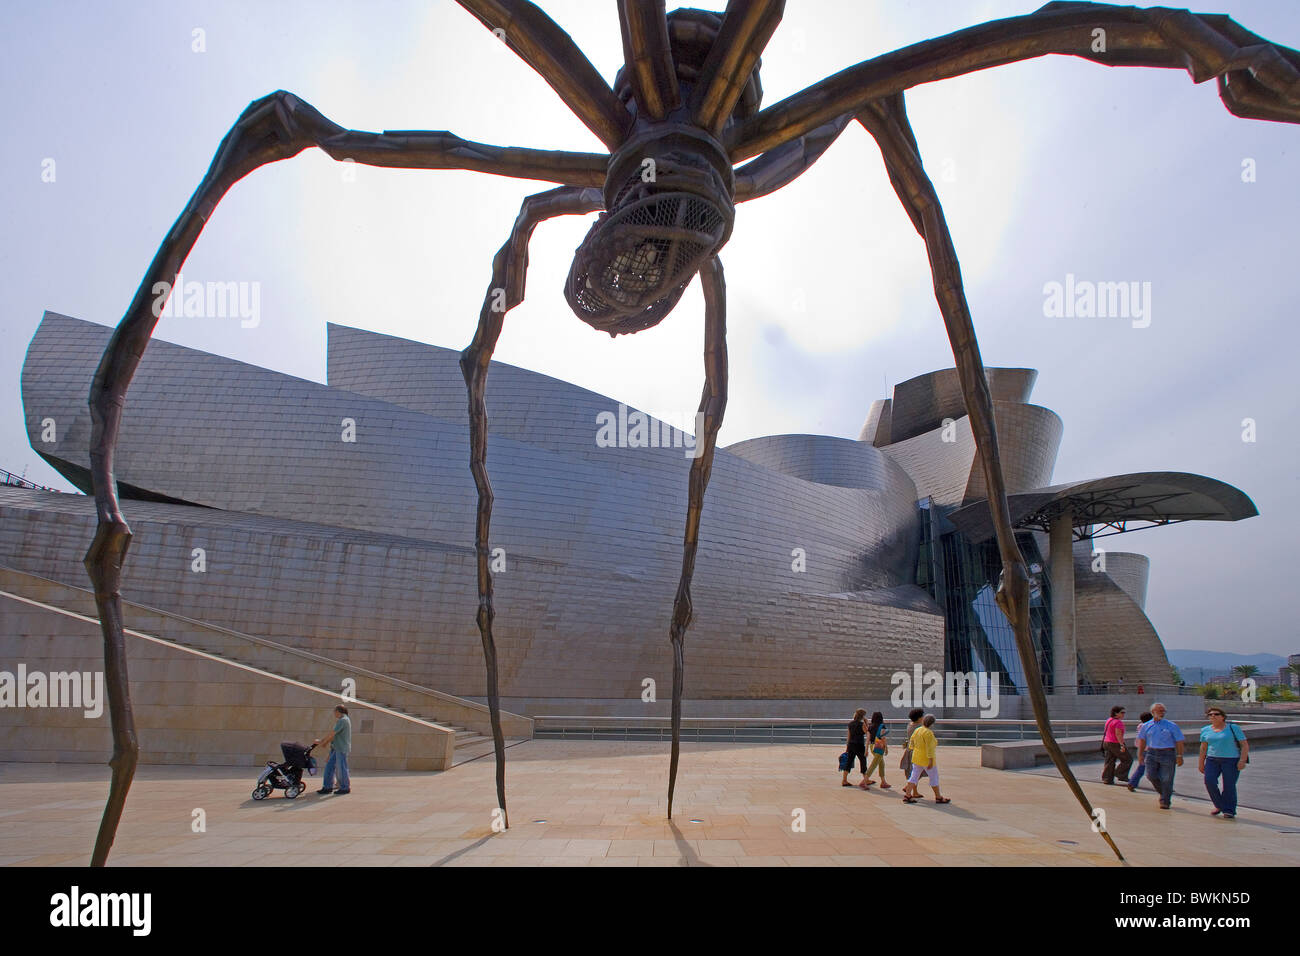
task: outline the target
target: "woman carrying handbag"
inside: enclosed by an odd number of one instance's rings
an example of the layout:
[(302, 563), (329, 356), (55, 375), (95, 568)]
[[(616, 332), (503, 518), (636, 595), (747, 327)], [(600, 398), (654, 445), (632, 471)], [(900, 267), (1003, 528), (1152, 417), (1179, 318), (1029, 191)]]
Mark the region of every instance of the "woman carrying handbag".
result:
[[(1203, 775), (1207, 791), (1216, 808), (1210, 814), (1228, 820), (1235, 819), (1237, 807), (1237, 779), (1249, 760), (1249, 744), (1244, 733), (1236, 724), (1229, 724), (1222, 709), (1213, 706), (1206, 712), (1212, 723), (1201, 728), (1198, 769)], [(1222, 792), (1219, 787), (1220, 776), (1223, 781)]]

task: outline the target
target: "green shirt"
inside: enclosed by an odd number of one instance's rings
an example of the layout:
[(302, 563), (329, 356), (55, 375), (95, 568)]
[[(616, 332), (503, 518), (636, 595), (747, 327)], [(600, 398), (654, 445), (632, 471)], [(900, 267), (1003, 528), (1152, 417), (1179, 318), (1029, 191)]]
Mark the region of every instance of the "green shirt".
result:
[(339, 717), (333, 730), (333, 736), (330, 748), (343, 754), (348, 754), (350, 750), (351, 728), (350, 718), (346, 715)]

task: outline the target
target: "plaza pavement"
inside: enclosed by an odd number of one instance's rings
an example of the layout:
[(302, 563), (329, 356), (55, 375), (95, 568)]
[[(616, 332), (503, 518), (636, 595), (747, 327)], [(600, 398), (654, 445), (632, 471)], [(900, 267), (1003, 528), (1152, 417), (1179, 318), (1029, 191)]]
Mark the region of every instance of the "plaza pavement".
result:
[[(953, 804), (902, 804), (897, 750), (888, 757), (890, 793), (841, 788), (835, 765), (839, 748), (805, 745), (684, 744), (673, 822), (664, 818), (668, 749), (665, 743), (534, 740), (508, 750), (507, 781), (512, 828), (493, 833), (494, 765), (490, 756), (441, 773), (365, 773), (354, 776), (351, 795), (318, 797), (319, 775), (299, 799), (250, 800), (257, 768), (141, 766), (136, 776), (109, 863), (116, 866), (264, 866), (269, 852), (290, 853), (296, 865), (390, 866), (567, 865), (631, 866), (933, 866), (1118, 866), (1061, 780), (1047, 776), (982, 769), (977, 748), (939, 747), (942, 788)], [(1086, 769), (1085, 791), (1107, 814), (1108, 830), (1134, 865), (1235, 866), (1300, 864), (1300, 819), (1285, 814), (1245, 809), (1234, 823), (1211, 818), (1204, 802), (1176, 801), (1173, 811), (1158, 810), (1154, 794), (1101, 786)], [(0, 763), (0, 865), (86, 865), (108, 788), (108, 766)], [(192, 832), (196, 808), (205, 811), (205, 832)], [(806, 831), (792, 831), (796, 808), (805, 812)]]
[[(1251, 749), (1249, 764), (1239, 779), (1238, 804), (1243, 813), (1249, 809), (1272, 811), (1300, 818), (1300, 747), (1267, 747)], [(1196, 772), (1197, 753), (1189, 746), (1183, 767), (1177, 769), (1175, 777), (1174, 801), (1191, 800), (1203, 803), (1203, 812), (1208, 813), (1212, 806), (1201, 775)], [(1099, 780), (1102, 770), (1102, 760), (1095, 760), (1070, 764), (1079, 779)], [(1048, 765), (1017, 772), (1060, 778), (1054, 766)], [(1144, 779), (1140, 788), (1145, 793), (1154, 793), (1151, 783)], [(1291, 829), (1300, 829), (1300, 819), (1296, 819)]]

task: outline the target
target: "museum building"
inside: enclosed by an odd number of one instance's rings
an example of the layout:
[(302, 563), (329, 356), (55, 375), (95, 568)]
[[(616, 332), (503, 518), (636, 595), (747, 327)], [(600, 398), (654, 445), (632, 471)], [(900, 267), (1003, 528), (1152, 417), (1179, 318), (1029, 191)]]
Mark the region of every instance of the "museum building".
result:
[[(134, 532), (122, 585), (128, 627), (142, 615), (256, 645), (262, 668), (293, 671), (303, 659), (453, 699), (482, 702), (484, 689), (473, 544), (476, 493), (469, 472), (465, 388), (455, 351), (331, 323), (325, 385), (154, 339), (131, 385), (115, 460), (123, 511)], [(997, 672), (1007, 698), (1022, 698), (1025, 680), (1009, 626), (993, 599), (1002, 565), (992, 535), (981, 465), (953, 368), (905, 380), (870, 408), (858, 439), (775, 434), (717, 450), (705, 504), (693, 591), (695, 618), (686, 642), (687, 715), (833, 716), (844, 703), (888, 700), (893, 673), (912, 669)], [(616, 400), (528, 370), (494, 362), (488, 386), (489, 470), (495, 496), (492, 535), (502, 706), (516, 715), (666, 713), (671, 664), (668, 624), (680, 566), (690, 440), (648, 443), (629, 436), (671, 430)], [(1237, 520), (1257, 514), (1247, 495), (1215, 479), (1180, 473), (1141, 473), (1051, 484), (1063, 426), (1055, 412), (1028, 402), (1037, 374), (1031, 369), (987, 368), (1014, 525), (1032, 574), (1033, 632), (1047, 689), (1057, 698), (1114, 682), (1167, 684), (1170, 665), (1144, 609), (1147, 558), (1104, 548), (1106, 534), (1186, 520)], [(87, 390), (112, 329), (47, 312), (27, 351), (21, 394), (31, 446), (73, 485), (89, 493)], [(0, 591), (86, 602), (83, 559), (96, 523), (90, 496), (0, 487)], [(602, 424), (615, 420), (624, 441), (596, 440)], [(647, 678), (665, 690), (647, 706)]]

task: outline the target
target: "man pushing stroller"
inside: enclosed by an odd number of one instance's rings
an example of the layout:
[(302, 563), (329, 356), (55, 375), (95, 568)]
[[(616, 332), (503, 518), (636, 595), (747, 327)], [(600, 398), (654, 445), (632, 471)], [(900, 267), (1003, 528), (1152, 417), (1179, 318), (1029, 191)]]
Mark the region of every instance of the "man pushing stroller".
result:
[[(351, 724), (347, 707), (341, 704), (334, 708), (335, 724), (332, 730), (321, 739), (315, 740), (314, 745), (330, 744), (330, 752), (325, 769), (322, 788), (317, 793), (326, 794), (345, 795), (350, 793), (350, 781), (347, 761), (350, 750)], [(337, 790), (333, 787), (336, 768), (337, 769), (339, 786)]]

